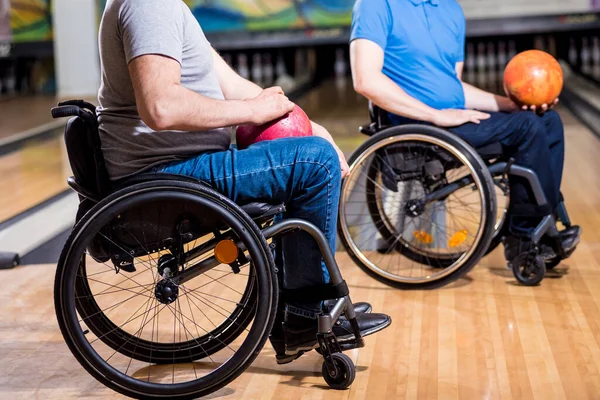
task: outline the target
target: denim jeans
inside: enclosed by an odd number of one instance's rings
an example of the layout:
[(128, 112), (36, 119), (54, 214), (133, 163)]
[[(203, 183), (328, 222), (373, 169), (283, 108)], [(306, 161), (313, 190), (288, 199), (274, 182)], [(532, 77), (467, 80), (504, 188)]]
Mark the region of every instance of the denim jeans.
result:
[[(540, 115), (526, 111), (514, 113), (490, 113), (492, 117), (477, 124), (469, 123), (448, 129), (475, 147), (481, 147), (494, 142), (501, 142), (506, 156), (513, 157), (516, 164), (533, 170), (537, 175), (550, 206), (555, 210), (560, 201), (560, 190), (563, 171), (565, 149), (563, 124), (558, 113), (552, 110)], [(535, 204), (532, 192), (524, 179), (516, 177), (510, 177), (510, 198), (511, 206), (518, 205), (530, 205)], [(517, 236), (528, 236), (541, 220), (540, 215), (528, 216), (510, 214), (509, 219), (509, 232)], [(401, 117), (390, 115), (391, 122), (395, 124), (404, 124), (411, 121)]]
[[(242, 150), (232, 147), (226, 151), (200, 154), (193, 158), (168, 164), (158, 168), (159, 172), (190, 176), (210, 183), (215, 189), (241, 205), (256, 201), (274, 204), (285, 203), (287, 212), (279, 218), (298, 218), (313, 223), (324, 233), (332, 251), (335, 251), (337, 214), (340, 194), (341, 178), (339, 158), (332, 145), (324, 139), (316, 137), (303, 137), (261, 142)], [(281, 240), (281, 255), (275, 259), (282, 262), (284, 288), (297, 289), (329, 282), (329, 274), (316, 243), (305, 231), (286, 235)], [(321, 303), (313, 304), (287, 304), (288, 312), (314, 318), (321, 309)]]

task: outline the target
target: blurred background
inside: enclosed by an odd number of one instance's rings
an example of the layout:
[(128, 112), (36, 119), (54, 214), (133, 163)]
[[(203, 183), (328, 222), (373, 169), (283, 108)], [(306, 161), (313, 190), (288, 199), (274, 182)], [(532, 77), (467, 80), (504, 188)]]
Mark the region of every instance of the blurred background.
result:
[[(58, 99), (83, 98), (95, 103), (99, 79), (99, 64), (97, 46), (97, 29), (106, 0), (0, 0), (0, 198), (0, 251), (18, 253), (25, 263), (55, 262), (62, 243), (72, 223), (76, 201), (67, 189), (65, 178), (70, 173), (61, 138), (64, 121), (52, 121), (49, 111)], [(357, 133), (357, 127), (368, 122), (367, 101), (353, 92), (350, 75), (348, 46), (353, 0), (184, 0), (194, 13), (212, 44), (239, 73), (263, 86), (280, 85), (314, 119), (327, 127), (336, 138), (343, 150), (349, 154), (365, 139)], [(568, 80), (561, 98), (567, 122), (577, 129), (599, 130), (597, 111), (600, 106), (600, 0), (460, 0), (468, 21), (464, 79), (490, 91), (501, 93), (503, 70), (508, 61), (518, 52), (533, 48), (545, 50), (560, 60)], [(29, 220), (36, 226), (47, 219), (38, 216), (53, 206), (65, 211), (65, 217), (43, 224), (38, 229), (24, 228), (15, 233), (15, 224)], [(56, 201), (65, 202), (59, 208)]]

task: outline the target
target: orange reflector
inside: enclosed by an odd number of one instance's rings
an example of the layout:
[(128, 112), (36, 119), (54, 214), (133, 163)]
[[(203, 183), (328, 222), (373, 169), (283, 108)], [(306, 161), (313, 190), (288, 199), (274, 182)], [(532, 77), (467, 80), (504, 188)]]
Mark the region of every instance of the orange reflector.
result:
[(418, 241), (424, 244), (432, 244), (433, 242), (433, 238), (430, 234), (423, 231), (414, 231), (413, 235), (416, 239)]
[(234, 241), (230, 240), (231, 239), (227, 239), (219, 242), (216, 246), (214, 251), (215, 257), (220, 263), (225, 264), (230, 264), (234, 262), (238, 257), (238, 248)]
[(467, 230), (462, 230), (457, 232), (449, 239), (448, 243), (449, 247), (454, 248), (459, 246), (464, 243), (467, 238), (468, 234)]

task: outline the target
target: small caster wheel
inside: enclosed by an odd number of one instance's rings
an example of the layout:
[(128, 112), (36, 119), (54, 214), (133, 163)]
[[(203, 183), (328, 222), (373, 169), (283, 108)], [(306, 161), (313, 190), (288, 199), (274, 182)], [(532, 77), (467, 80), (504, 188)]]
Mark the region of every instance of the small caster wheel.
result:
[(526, 286), (534, 286), (540, 283), (544, 278), (546, 271), (546, 265), (544, 261), (541, 257), (537, 256), (531, 260), (529, 255), (526, 253), (521, 253), (512, 263), (512, 268), (515, 278), (522, 284)]
[(335, 353), (331, 355), (335, 368), (333, 375), (329, 372), (326, 362), (323, 362), (322, 370), (322, 374), (327, 384), (332, 388), (338, 390), (344, 390), (351, 386), (356, 376), (356, 368), (350, 357), (342, 353)]

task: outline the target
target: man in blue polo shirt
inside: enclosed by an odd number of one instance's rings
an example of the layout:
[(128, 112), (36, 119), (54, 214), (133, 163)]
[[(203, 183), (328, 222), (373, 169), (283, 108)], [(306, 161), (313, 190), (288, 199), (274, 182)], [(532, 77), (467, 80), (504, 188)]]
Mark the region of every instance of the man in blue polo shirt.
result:
[[(536, 171), (551, 206), (555, 209), (560, 201), (560, 189), (564, 160), (564, 130), (559, 114), (549, 109), (557, 103), (558, 99), (552, 105), (543, 105), (540, 109), (522, 110), (508, 98), (483, 91), (462, 81), (465, 40), (465, 18), (461, 7), (456, 0), (357, 0), (354, 8), (350, 51), (355, 90), (389, 112), (390, 121), (396, 125), (410, 122), (427, 123), (447, 128), (474, 146), (479, 147), (499, 141), (518, 164)], [(530, 234), (542, 218), (512, 214), (509, 219), (509, 236), (505, 241), (505, 253), (509, 264), (529, 240)], [(528, 190), (524, 182), (511, 178), (511, 205), (532, 205)], [(571, 248), (577, 244), (580, 231), (579, 226), (560, 232), (564, 248)]]

